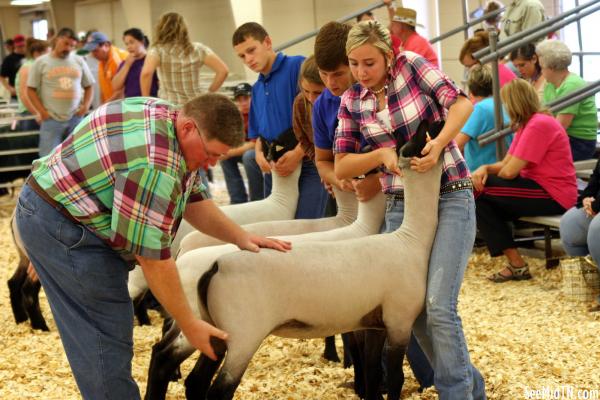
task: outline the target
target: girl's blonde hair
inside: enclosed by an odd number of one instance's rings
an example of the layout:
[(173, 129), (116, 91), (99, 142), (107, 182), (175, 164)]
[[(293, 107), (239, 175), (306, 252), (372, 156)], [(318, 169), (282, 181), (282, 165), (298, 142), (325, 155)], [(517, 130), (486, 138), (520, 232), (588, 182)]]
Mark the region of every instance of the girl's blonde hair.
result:
[(347, 55), (358, 47), (364, 44), (370, 44), (377, 48), (386, 58), (392, 50), (392, 46), (390, 32), (377, 21), (363, 21), (354, 25), (349, 32), (346, 44), (346, 53)]
[(549, 114), (547, 110), (542, 108), (537, 91), (530, 83), (523, 79), (519, 78), (511, 81), (504, 85), (500, 93), (502, 102), (505, 106), (514, 129), (522, 128), (535, 113), (542, 113)]
[(181, 48), (186, 56), (192, 51), (193, 47), (189, 38), (188, 30), (184, 18), (180, 14), (173, 12), (169, 13), (165, 13), (160, 17), (155, 29), (155, 46), (175, 46)]

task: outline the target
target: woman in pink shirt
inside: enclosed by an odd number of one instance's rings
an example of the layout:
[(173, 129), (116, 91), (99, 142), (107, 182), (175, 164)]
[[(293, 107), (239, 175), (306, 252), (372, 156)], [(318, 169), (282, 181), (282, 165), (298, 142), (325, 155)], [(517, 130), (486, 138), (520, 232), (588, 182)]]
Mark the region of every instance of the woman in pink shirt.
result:
[(513, 240), (512, 231), (509, 222), (524, 216), (536, 216), (562, 214), (576, 203), (577, 195), (576, 177), (568, 137), (565, 130), (552, 116), (541, 110), (539, 98), (533, 86), (523, 79), (517, 79), (508, 83), (501, 91), (501, 97), (509, 115), (516, 134), (505, 158), (500, 162), (481, 166), (472, 175), (473, 184), (478, 193), (476, 205), (477, 226), (487, 245), (491, 256), (505, 255), (509, 264), (503, 269), (487, 278), (494, 282), (505, 282), (511, 280), (523, 280), (532, 278), (528, 266), (520, 255)]
[[(472, 57), (473, 53), (489, 46), (489, 35), (487, 31), (478, 32), (464, 43), (459, 55), (459, 60), (465, 67), (469, 68), (479, 63), (480, 62)], [(498, 66), (499, 70), (499, 77), (500, 87), (503, 87), (507, 83), (518, 77), (505, 65), (500, 62)]]

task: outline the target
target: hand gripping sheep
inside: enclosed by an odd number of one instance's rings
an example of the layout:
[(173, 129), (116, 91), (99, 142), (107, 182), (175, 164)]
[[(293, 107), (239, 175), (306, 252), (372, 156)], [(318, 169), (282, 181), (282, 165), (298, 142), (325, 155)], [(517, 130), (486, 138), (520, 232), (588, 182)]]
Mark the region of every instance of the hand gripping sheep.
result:
[[(402, 226), (396, 232), (363, 238), (330, 242), (306, 242), (294, 244), (293, 250), (287, 253), (264, 250), (259, 253), (241, 252), (226, 254), (218, 258), (210, 270), (203, 275), (198, 285), (201, 316), (230, 334), (227, 344), (213, 341), (221, 359), (216, 363), (204, 357), (204, 365), (196, 365), (203, 373), (199, 381), (187, 387), (188, 398), (231, 399), (253, 354), (268, 334), (294, 338), (315, 338), (363, 329), (385, 329), (390, 347), (388, 354), (389, 372), (401, 368), (402, 357), (409, 338), (413, 322), (422, 310), (424, 304), (429, 255), (437, 227), (437, 215), (441, 169), (441, 161), (427, 173), (417, 173), (408, 169), (409, 157), (418, 155), (425, 144), (426, 127), (420, 127), (414, 138), (402, 148), (399, 164), (403, 168), (405, 189), (405, 217)], [(402, 381), (390, 380), (388, 399), (399, 399)], [(366, 399), (379, 399), (378, 387), (368, 384)], [(146, 398), (154, 398), (153, 388), (150, 378)], [(225, 361), (217, 377), (211, 385), (212, 378), (224, 357)], [(174, 336), (171, 341), (181, 338), (176, 330), (167, 334)], [(186, 353), (184, 340), (180, 340), (180, 351)], [(191, 251), (180, 261), (195, 253)]]

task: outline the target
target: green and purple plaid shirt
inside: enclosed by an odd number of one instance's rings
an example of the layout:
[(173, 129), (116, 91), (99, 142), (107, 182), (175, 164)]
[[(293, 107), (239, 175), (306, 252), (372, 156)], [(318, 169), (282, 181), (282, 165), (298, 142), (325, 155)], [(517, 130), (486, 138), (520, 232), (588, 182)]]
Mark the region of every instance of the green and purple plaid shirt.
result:
[(103, 239), (114, 249), (129, 259), (133, 254), (153, 259), (166, 259), (171, 256), (170, 245), (187, 203), (207, 199), (209, 196), (197, 173), (188, 171), (176, 137), (175, 126), (178, 111), (174, 105), (160, 99), (136, 97), (104, 104), (81, 121), (69, 137), (48, 155), (34, 162), (32, 175), (36, 182), (57, 202), (62, 205), (76, 219)]

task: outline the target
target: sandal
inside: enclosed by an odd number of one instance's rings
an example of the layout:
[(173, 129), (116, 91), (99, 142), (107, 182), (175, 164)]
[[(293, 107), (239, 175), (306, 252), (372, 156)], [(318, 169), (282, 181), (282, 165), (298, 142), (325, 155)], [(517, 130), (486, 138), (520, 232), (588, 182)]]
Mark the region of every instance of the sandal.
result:
[(502, 283), (513, 280), (519, 281), (524, 280), (528, 280), (532, 278), (532, 276), (529, 271), (528, 265), (526, 264), (522, 267), (514, 267), (509, 263), (506, 267), (512, 274), (507, 276), (502, 274), (501, 275), (501, 271), (497, 272), (492, 275), (487, 277), (487, 279), (495, 283)]

